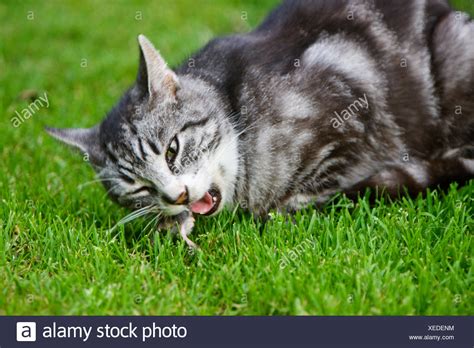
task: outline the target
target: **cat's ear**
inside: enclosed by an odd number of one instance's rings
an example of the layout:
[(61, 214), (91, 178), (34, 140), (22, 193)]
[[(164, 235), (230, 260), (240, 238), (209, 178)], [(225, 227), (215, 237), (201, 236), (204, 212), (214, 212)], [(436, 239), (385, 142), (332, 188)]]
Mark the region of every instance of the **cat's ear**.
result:
[(50, 134), (50, 135), (64, 143), (79, 149), (84, 155), (86, 159), (96, 166), (101, 166), (104, 161), (104, 155), (100, 145), (99, 134), (99, 125), (91, 128), (65, 128), (61, 129), (57, 128), (45, 127), (46, 132)]
[(176, 93), (179, 86), (178, 79), (176, 75), (172, 70), (168, 68), (166, 63), (150, 41), (143, 35), (139, 35), (138, 39), (140, 51), (140, 58), (139, 69), (137, 77), (137, 86), (142, 94), (147, 94), (152, 99), (157, 98), (174, 100), (176, 97)]

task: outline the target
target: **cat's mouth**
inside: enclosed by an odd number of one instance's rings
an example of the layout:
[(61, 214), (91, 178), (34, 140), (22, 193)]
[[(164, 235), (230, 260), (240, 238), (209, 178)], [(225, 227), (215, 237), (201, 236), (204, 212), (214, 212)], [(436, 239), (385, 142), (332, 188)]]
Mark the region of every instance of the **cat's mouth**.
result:
[(220, 192), (217, 188), (213, 187), (207, 192), (204, 195), (201, 199), (190, 204), (190, 210), (194, 213), (205, 215), (210, 215), (214, 213), (219, 207), (222, 197)]

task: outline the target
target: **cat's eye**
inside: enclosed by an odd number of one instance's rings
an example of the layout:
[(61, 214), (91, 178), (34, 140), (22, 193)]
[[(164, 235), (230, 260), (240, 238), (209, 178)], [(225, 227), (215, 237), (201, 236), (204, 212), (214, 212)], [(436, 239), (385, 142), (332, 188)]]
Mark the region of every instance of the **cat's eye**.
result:
[(129, 176), (122, 173), (120, 174), (120, 178), (126, 182), (126, 183), (130, 184), (134, 184), (135, 182), (135, 180)]
[(157, 190), (155, 188), (147, 186), (143, 186), (139, 188), (130, 193), (132, 195), (138, 194), (144, 192), (146, 192), (152, 195), (153, 195), (157, 194)]
[(178, 154), (179, 150), (179, 145), (177, 137), (175, 136), (168, 147), (167, 151), (166, 152), (166, 160), (169, 165), (172, 164), (175, 160)]

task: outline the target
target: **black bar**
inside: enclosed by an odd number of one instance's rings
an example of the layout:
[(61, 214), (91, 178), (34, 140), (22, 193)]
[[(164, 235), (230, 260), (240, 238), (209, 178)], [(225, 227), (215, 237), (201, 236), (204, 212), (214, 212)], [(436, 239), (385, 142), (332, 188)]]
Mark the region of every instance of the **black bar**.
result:
[[(0, 348), (24, 347), (127, 347), (148, 346), (171, 347), (342, 347), (420, 347), (473, 348), (474, 317), (238, 317), (89, 317), (69, 316), (30, 317), (4, 316), (0, 318)], [(20, 339), (32, 338), (32, 330), (24, 322), (36, 322), (36, 342), (17, 342), (17, 333)], [(112, 338), (120, 333), (126, 337)], [(59, 337), (67, 334), (69, 338)]]

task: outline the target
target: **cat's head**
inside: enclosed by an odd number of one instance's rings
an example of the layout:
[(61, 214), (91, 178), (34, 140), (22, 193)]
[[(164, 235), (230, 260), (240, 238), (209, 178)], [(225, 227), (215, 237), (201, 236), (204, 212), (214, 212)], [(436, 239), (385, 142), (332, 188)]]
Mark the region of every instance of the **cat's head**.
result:
[(172, 216), (190, 210), (196, 213), (210, 215), (221, 209), (223, 204), (232, 200), (238, 167), (237, 140), (233, 127), (227, 117), (228, 110), (215, 89), (205, 82), (187, 75), (178, 77), (166, 64), (158, 52), (144, 36), (139, 35), (140, 61), (136, 83), (127, 91), (119, 102), (99, 125), (85, 129), (65, 129), (47, 128), (48, 132), (56, 138), (79, 149), (86, 154), (112, 198), (122, 205), (135, 209), (153, 206), (163, 214)]

